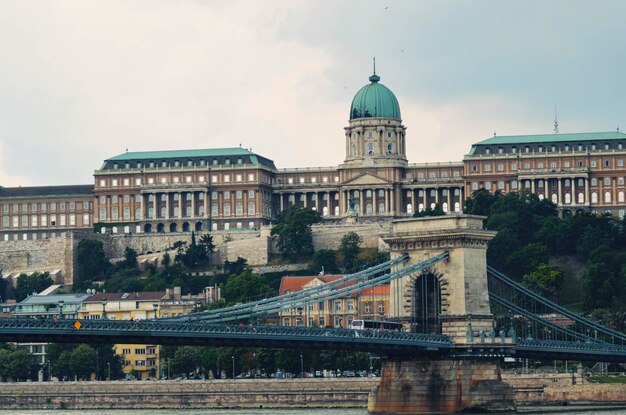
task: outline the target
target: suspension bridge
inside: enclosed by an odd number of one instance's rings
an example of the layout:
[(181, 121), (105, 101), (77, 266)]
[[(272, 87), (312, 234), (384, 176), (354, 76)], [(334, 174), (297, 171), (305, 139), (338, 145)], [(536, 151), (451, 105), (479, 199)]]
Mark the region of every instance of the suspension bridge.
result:
[[(476, 382), (476, 373), (481, 373), (479, 381), (495, 381), (492, 375), (483, 375), (485, 364), (497, 371), (499, 358), (506, 357), (552, 360), (572, 360), (606, 362), (626, 362), (626, 335), (601, 325), (542, 297), (486, 264), (486, 244), (496, 234), (482, 229), (482, 218), (465, 215), (451, 215), (439, 218), (394, 221), (393, 232), (383, 238), (391, 248), (391, 259), (364, 270), (321, 285), (252, 302), (181, 316), (143, 321), (18, 319), (0, 319), (0, 341), (38, 342), (139, 343), (206, 345), (236, 347), (271, 347), (311, 349), (355, 350), (385, 354), (397, 363), (425, 359), (450, 363), (446, 370), (443, 366), (429, 366), (428, 372), (437, 379), (449, 377), (451, 368), (463, 362), (471, 369), (456, 370), (457, 381), (466, 386), (465, 396), (468, 402), (453, 404), (455, 410), (485, 404), (483, 395), (472, 396), (469, 380)], [(355, 330), (334, 328), (290, 327), (238, 324), (250, 320), (263, 321), (282, 312), (301, 308), (309, 304), (342, 298), (382, 284), (390, 285), (390, 303), (389, 318), (404, 324), (409, 330), (404, 332)], [(374, 391), (369, 410), (377, 413), (392, 401), (398, 401), (401, 392), (390, 389)], [(506, 387), (502, 386), (496, 394), (502, 402), (510, 400)], [(426, 381), (415, 373), (413, 383), (420, 386)], [(399, 367), (390, 367), (387, 376), (399, 375)]]

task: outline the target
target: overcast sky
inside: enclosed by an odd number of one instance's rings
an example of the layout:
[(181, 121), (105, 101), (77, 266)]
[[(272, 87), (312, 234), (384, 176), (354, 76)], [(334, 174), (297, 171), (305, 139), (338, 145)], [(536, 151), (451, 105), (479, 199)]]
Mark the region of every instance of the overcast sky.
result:
[(338, 165), (344, 160), (344, 133), (352, 97), (367, 81), (375, 54), (381, 82), (396, 94), (407, 130), (407, 155), (410, 162), (460, 161), (473, 143), (494, 135), (552, 133), (556, 105), (561, 132), (613, 131), (619, 126), (626, 128), (626, 49), (626, 1), (335, 1), (183, 1), (179, 0), (123, 1), (56, 1), (0, 0), (0, 186), (94, 183), (92, 175), (105, 158), (129, 151), (243, 146), (275, 161), (278, 168)]

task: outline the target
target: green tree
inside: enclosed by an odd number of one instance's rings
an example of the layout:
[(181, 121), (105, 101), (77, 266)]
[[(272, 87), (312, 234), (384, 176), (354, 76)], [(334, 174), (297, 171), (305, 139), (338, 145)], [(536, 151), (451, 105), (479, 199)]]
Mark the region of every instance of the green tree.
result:
[(536, 269), (536, 270), (523, 277), (523, 284), (535, 292), (545, 297), (554, 299), (559, 290), (564, 278), (564, 274), (562, 270), (550, 264), (539, 264)]
[(32, 360), (27, 351), (23, 347), (19, 347), (13, 351), (9, 354), (9, 358), (6, 366), (7, 376), (8, 376), (15, 380), (24, 380), (30, 377), (32, 369)]
[(340, 245), (339, 250), (342, 255), (343, 260), (343, 264), (345, 272), (350, 272), (352, 271), (360, 251), (360, 246), (362, 242), (362, 238), (358, 234), (354, 232), (349, 232), (343, 236)]
[(129, 247), (126, 247), (124, 253), (124, 266), (130, 268), (137, 268), (137, 252), (133, 249)]
[(429, 207), (421, 211), (417, 211), (413, 213), (413, 217), (426, 217), (439, 216), (443, 216), (446, 214), (443, 210), (441, 206), (439, 204), (435, 204), (434, 208)]
[(173, 359), (171, 361), (172, 369), (174, 373), (187, 375), (191, 373), (195, 373), (198, 368), (199, 370), (201, 359), (201, 355), (197, 347), (189, 346), (184, 346), (179, 348), (175, 351)]
[(171, 258), (169, 254), (170, 253), (165, 253), (162, 258), (161, 263), (162, 267), (166, 267), (170, 266), (171, 262)]
[(319, 274), (323, 270), (325, 274), (331, 274), (338, 273), (339, 269), (337, 261), (337, 256), (335, 251), (327, 249), (321, 249), (314, 253), (312, 262), (309, 268), (310, 272), (315, 275)]
[(615, 288), (617, 285), (616, 277), (614, 273), (606, 263), (593, 263), (588, 267), (581, 280), (582, 286), (582, 294), (583, 310), (588, 311), (599, 308), (611, 308), (614, 304), (617, 294)]
[(247, 260), (238, 256), (237, 260), (232, 262), (227, 260), (224, 263), (223, 270), (223, 274), (227, 276), (227, 277), (233, 275), (238, 275), (244, 272), (248, 267)]
[(549, 249), (544, 245), (535, 243), (531, 243), (508, 257), (505, 263), (505, 271), (509, 276), (518, 280), (521, 280), (523, 276), (535, 270), (540, 263), (548, 263), (549, 257)]
[(102, 242), (94, 239), (83, 239), (78, 242), (76, 253), (76, 257), (78, 281), (80, 281), (83, 285), (104, 278), (111, 267), (111, 265), (105, 254)]
[(311, 225), (319, 221), (319, 213), (311, 209), (305, 208), (293, 208), (286, 211), (281, 212), (278, 219), (278, 224), (272, 228), (271, 235), (278, 238), (277, 246), (284, 258), (292, 261), (309, 258), (314, 253)]
[(44, 290), (54, 283), (48, 272), (39, 273), (38, 271), (30, 275), (22, 274), (17, 279), (15, 292), (17, 301), (21, 301), (33, 293), (38, 293)]
[(255, 297), (265, 294), (271, 293), (272, 289), (268, 286), (264, 279), (258, 275), (253, 273), (249, 268), (242, 273), (243, 274), (231, 276), (227, 281), (224, 287), (223, 296), (231, 303), (243, 302)]
[(86, 344), (80, 344), (70, 353), (70, 368), (73, 374), (79, 378), (85, 380), (90, 378), (92, 373), (96, 372), (96, 368), (97, 354), (95, 349)]
[(490, 214), (492, 206), (496, 201), (500, 195), (500, 192), (491, 193), (491, 192), (485, 189), (478, 189), (472, 193), (471, 197), (466, 200), (464, 212), (468, 214), (487, 216)]
[(0, 381), (6, 380), (5, 378), (9, 376), (8, 366), (10, 361), (10, 356), (11, 352), (9, 349), (5, 349), (3, 348), (4, 349), (0, 349)]

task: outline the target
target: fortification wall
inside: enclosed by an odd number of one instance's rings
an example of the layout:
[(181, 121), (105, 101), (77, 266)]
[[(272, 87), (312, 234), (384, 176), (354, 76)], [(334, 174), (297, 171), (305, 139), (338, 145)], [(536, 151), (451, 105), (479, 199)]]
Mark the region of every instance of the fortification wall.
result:
[(380, 239), (380, 235), (391, 232), (391, 222), (383, 222), (367, 223), (343, 224), (316, 224), (312, 226), (313, 241), (315, 250), (324, 249), (338, 249), (344, 235), (350, 232), (354, 232), (360, 235), (363, 241), (362, 248), (376, 248), (383, 251), (388, 251), (389, 247)]
[[(159, 262), (160, 258), (176, 241), (191, 242), (191, 232), (179, 233), (121, 234), (104, 234), (94, 233), (90, 230), (63, 232), (59, 237), (51, 239), (33, 240), (0, 241), (0, 266), (4, 275), (25, 272), (61, 270), (59, 283), (72, 284), (74, 280), (74, 270), (76, 269), (75, 254), (79, 240), (86, 238), (100, 240), (108, 258), (112, 260), (123, 258), (125, 247), (133, 248), (140, 255), (146, 255), (147, 262), (152, 263)], [(234, 261), (239, 257), (246, 258), (250, 266), (267, 266), (272, 254), (278, 254), (275, 240), (270, 237), (271, 227), (263, 227), (258, 230), (232, 231), (217, 231), (211, 232), (216, 249), (212, 259), (216, 263), (221, 263), (226, 260)], [(315, 249), (338, 249), (343, 236), (349, 232), (355, 232), (363, 238), (363, 248), (377, 248), (384, 251), (389, 248), (378, 236), (391, 231), (391, 222), (378, 222), (374, 223), (338, 224), (317, 224), (312, 226), (313, 241)], [(200, 233), (195, 236), (198, 239), (204, 234)]]
[(72, 235), (68, 232), (52, 239), (24, 240), (4, 241), (0, 242), (0, 267), (3, 275), (35, 272), (54, 271), (61, 270), (59, 276), (71, 274), (73, 271), (73, 266), (72, 261), (67, 259), (72, 257)]

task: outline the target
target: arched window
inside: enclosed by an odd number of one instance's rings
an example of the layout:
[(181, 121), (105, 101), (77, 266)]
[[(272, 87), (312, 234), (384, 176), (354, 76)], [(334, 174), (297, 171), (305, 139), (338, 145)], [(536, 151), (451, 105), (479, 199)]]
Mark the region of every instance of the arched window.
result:
[(373, 143), (368, 143), (368, 154), (374, 154), (374, 147)]
[(191, 206), (187, 206), (185, 209), (185, 216), (187, 217), (191, 217), (192, 215), (192, 208)]
[(373, 209), (372, 204), (368, 202), (367, 204), (366, 202), (366, 214), (371, 215), (373, 213)]
[(565, 199), (565, 204), (571, 204), (571, 194), (569, 193), (565, 193), (564, 197)]
[(339, 206), (335, 206), (334, 209), (334, 216), (339, 216)]
[(598, 196), (596, 192), (592, 192), (591, 195), (591, 203), (598, 203)]
[(352, 156), (356, 156), (357, 152), (356, 150), (356, 146), (357, 145), (353, 144), (351, 146), (351, 152)]
[(618, 192), (618, 202), (620, 203), (624, 203), (625, 201), (624, 193), (625, 192), (622, 191)]
[(584, 202), (584, 195), (582, 192), (578, 194), (578, 202), (579, 204), (583, 204)]
[(607, 203), (611, 203), (611, 192), (607, 191), (606, 193), (605, 191), (604, 198), (604, 202)]
[(160, 212), (160, 217), (165, 217), (166, 215), (166, 209), (165, 207), (161, 207)]
[(454, 205), (454, 211), (456, 212), (460, 212), (460, 204), (459, 202), (455, 202)]
[(442, 208), (444, 212), (448, 213), (448, 206), (447, 202), (445, 202), (442, 204)]
[(538, 196), (539, 200), (544, 200), (545, 198), (544, 194), (542, 193), (541, 192)]
[(387, 152), (388, 154), (392, 154), (393, 152), (393, 145), (394, 144), (391, 143), (387, 144)]
[(322, 210), (323, 217), (324, 216), (328, 216), (328, 207), (326, 206), (324, 206)]
[(249, 202), (248, 205), (248, 215), (254, 215), (256, 214), (255, 203), (253, 202)]
[(418, 206), (418, 212), (420, 212), (424, 211), (424, 204), (422, 203), (421, 202)]
[(384, 202), (379, 202), (378, 207), (378, 213), (380, 214), (384, 214), (385, 212), (385, 206)]
[(385, 197), (385, 191), (382, 189), (381, 188), (378, 192), (378, 197), (382, 198)]
[(430, 207), (432, 211), (433, 210), (434, 210), (436, 206), (436, 205), (435, 203), (431, 203)]
[(413, 209), (412, 204), (410, 204), (410, 203), (406, 205), (406, 210), (407, 214), (411, 214), (413, 213)]
[(556, 194), (552, 194), (551, 197), (551, 199), (552, 203), (557, 204), (558, 204), (558, 199)]

